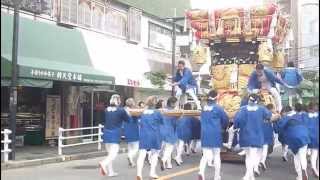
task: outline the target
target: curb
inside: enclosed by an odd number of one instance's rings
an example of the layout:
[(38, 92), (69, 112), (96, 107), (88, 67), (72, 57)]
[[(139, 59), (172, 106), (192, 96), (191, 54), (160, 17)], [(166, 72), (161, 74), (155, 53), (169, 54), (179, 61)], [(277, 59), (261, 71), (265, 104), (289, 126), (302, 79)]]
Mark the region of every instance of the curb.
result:
[[(15, 169), (20, 168), (36, 166), (55, 163), (66, 162), (74, 160), (79, 160), (92, 158), (105, 156), (108, 154), (104, 151), (96, 151), (94, 152), (85, 153), (81, 153), (70, 155), (65, 155), (47, 158), (30, 160), (13, 161), (9, 161), (5, 163), (1, 163), (1, 170)], [(128, 149), (124, 148), (120, 148), (119, 154), (126, 153)]]

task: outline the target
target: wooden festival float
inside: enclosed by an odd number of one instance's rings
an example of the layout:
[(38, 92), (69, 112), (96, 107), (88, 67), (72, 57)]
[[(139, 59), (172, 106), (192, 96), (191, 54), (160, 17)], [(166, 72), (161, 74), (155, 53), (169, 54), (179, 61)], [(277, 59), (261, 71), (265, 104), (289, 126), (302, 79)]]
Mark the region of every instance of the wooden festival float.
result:
[[(205, 49), (210, 48), (211, 62), (212, 88), (218, 91), (218, 103), (224, 107), (232, 121), (234, 115), (240, 108), (241, 95), (246, 88), (249, 78), (257, 63), (262, 63), (267, 67), (272, 69), (278, 73), (284, 66), (284, 43), (290, 27), (289, 19), (282, 15), (276, 4), (267, 4), (269, 5), (258, 6), (247, 8), (231, 8), (211, 10), (201, 9), (192, 9), (186, 12), (187, 22), (188, 26), (191, 30), (196, 38), (196, 42), (197, 46), (195, 50), (201, 53), (201, 48)], [(274, 103), (273, 97), (267, 92), (261, 91), (260, 94), (263, 104)], [(205, 60), (198, 58), (193, 58), (193, 62), (199, 64), (204, 64)]]
[[(288, 33), (290, 29), (290, 22), (287, 16), (282, 14), (277, 5), (273, 4), (258, 6), (247, 8), (229, 8), (212, 10), (202, 9), (192, 9), (186, 12), (187, 24), (196, 38), (197, 47), (193, 49), (199, 54), (202, 52), (201, 48), (206, 49), (210, 49), (211, 59), (211, 66), (210, 70), (212, 78), (212, 88), (218, 91), (218, 103), (224, 108), (232, 123), (235, 113), (239, 110), (241, 100), (246, 90), (249, 77), (254, 70), (257, 63), (261, 63), (278, 73), (284, 68), (284, 45)], [(268, 92), (264, 91), (260, 91), (261, 103), (265, 105), (271, 103), (275, 105), (274, 97)], [(244, 158), (234, 153), (222, 152), (222, 159), (226, 161), (240, 161), (244, 162)], [(204, 64), (205, 60), (199, 56), (195, 56), (192, 61), (197, 64)]]

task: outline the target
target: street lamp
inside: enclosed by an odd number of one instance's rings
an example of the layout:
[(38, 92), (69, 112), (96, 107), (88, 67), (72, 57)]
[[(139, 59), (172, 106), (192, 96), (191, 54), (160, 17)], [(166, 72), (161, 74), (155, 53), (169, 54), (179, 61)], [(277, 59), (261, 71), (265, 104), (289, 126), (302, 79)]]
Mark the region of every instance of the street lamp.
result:
[(14, 11), (13, 34), (12, 55), (12, 68), (11, 77), (10, 98), (9, 111), (10, 117), (10, 128), (12, 132), (11, 135), (11, 147), (10, 160), (15, 160), (15, 153), (16, 133), (16, 123), (17, 103), (17, 67), (18, 49), (18, 45), (19, 25), (19, 7), (22, 0), (15, 0), (13, 1)]
[[(166, 18), (165, 21), (172, 24), (172, 32), (173, 30), (172, 35), (172, 64), (171, 69), (172, 67), (171, 71), (172, 75), (172, 83), (174, 83), (175, 69), (175, 54), (176, 38), (176, 22), (179, 21), (185, 20), (185, 17), (173, 17), (171, 18)], [(174, 86), (172, 86), (171, 94), (173, 97), (175, 93), (174, 92)]]

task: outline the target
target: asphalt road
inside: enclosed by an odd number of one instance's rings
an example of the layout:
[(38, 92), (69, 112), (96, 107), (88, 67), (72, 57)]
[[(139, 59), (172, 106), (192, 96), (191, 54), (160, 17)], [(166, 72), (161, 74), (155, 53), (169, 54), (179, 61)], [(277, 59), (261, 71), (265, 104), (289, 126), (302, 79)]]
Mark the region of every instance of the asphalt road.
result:
[[(119, 173), (119, 176), (110, 178), (99, 174), (98, 166), (98, 162), (104, 158), (102, 157), (92, 159), (71, 161), (62, 163), (50, 164), (34, 167), (30, 167), (18, 169), (12, 169), (1, 171), (1, 178), (4, 180), (93, 180), (104, 180), (108, 179), (115, 180), (126, 180), (135, 179), (137, 169), (128, 167), (126, 156), (125, 154), (120, 154), (117, 158), (114, 164), (115, 171)], [(268, 159), (269, 169), (263, 173), (260, 177), (256, 178), (256, 180), (295, 180), (295, 173), (291, 156), (289, 162), (283, 162), (281, 159), (280, 154), (277, 149)], [(194, 154), (188, 157), (184, 156), (184, 164), (179, 167), (175, 166), (172, 170), (161, 171), (158, 165), (157, 170), (159, 176), (164, 177), (161, 179), (188, 180), (196, 180), (198, 171), (197, 167), (200, 160), (200, 154)], [(222, 163), (222, 180), (241, 180), (244, 174), (245, 170), (244, 164)], [(206, 173), (206, 179), (213, 180), (213, 175), (214, 169), (207, 166)], [(145, 164), (144, 173), (144, 179), (148, 179), (149, 165)], [(309, 173), (310, 180), (316, 179)]]

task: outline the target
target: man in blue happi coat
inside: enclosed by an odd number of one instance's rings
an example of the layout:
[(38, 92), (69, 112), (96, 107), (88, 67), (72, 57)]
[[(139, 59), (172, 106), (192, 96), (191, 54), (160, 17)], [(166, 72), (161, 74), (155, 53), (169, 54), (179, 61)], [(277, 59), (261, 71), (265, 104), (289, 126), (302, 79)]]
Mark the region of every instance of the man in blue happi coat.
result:
[(272, 95), (275, 98), (276, 108), (277, 111), (280, 112), (282, 108), (281, 98), (280, 94), (276, 88), (276, 83), (277, 83), (286, 87), (290, 87), (284, 82), (274, 74), (274, 72), (270, 69), (266, 68), (265, 69), (263, 64), (257, 64), (256, 66), (256, 70), (252, 72), (249, 79), (247, 87), (249, 93), (258, 93), (260, 89), (268, 90)]
[(196, 95), (197, 89), (197, 85), (192, 75), (192, 71), (189, 68), (185, 67), (185, 62), (183, 61), (179, 61), (178, 64), (178, 68), (176, 74), (176, 75), (174, 78), (174, 82), (176, 82), (172, 85), (176, 87), (176, 96), (179, 101), (181, 96), (181, 95), (186, 93), (190, 95), (193, 99), (195, 102), (197, 106), (198, 111), (199, 110), (201, 109), (201, 105)]

